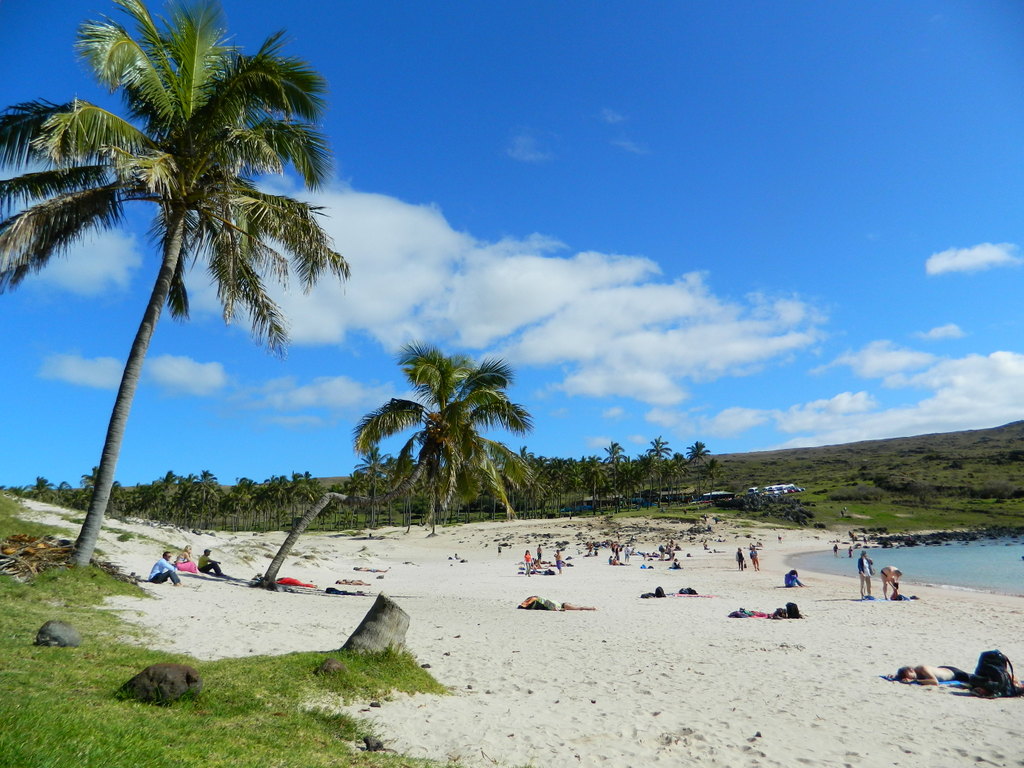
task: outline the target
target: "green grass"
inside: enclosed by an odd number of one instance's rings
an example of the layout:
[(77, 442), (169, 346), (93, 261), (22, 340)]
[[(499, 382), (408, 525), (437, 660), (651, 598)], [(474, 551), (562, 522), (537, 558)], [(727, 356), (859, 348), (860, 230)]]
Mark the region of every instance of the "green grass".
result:
[[(124, 641), (127, 636), (144, 640), (144, 634), (98, 606), (108, 594), (144, 595), (137, 587), (114, 580), (97, 568), (47, 571), (28, 584), (0, 576), (0, 659), (0, 690), (0, 764), (44, 768), (137, 768), (141, 766), (201, 766), (207, 768), (320, 768), (346, 766), (427, 766), (431, 763), (384, 753), (360, 752), (352, 745), (372, 732), (363, 721), (310, 706), (319, 700), (370, 701), (398, 691), (442, 694), (446, 692), (408, 653), (356, 654), (332, 652), (348, 669), (335, 676), (317, 676), (312, 673), (328, 654), (305, 653), (203, 662)], [(117, 688), (147, 665), (163, 662), (187, 663), (197, 668), (205, 685), (198, 698), (161, 707), (118, 698)], [(68, 622), (81, 632), (84, 641), (78, 649), (33, 646), (36, 630), (50, 618)], [(49, 531), (13, 519), (14, 504), (0, 498), (0, 532), (42, 534)], [(212, 631), (237, 631), (225, 625)], [(377, 735), (387, 744), (386, 732)]]

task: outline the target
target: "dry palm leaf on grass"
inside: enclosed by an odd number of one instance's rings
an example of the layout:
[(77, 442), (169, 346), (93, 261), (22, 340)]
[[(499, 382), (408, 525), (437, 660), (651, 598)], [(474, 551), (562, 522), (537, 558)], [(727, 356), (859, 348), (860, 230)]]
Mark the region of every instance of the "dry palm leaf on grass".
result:
[[(0, 575), (7, 575), (23, 581), (29, 580), (45, 570), (68, 567), (74, 542), (49, 536), (35, 537), (25, 534), (15, 534), (0, 542)], [(102, 562), (94, 559), (91, 563), (116, 579), (130, 583), (136, 583), (136, 578), (123, 573), (114, 565), (108, 562)]]

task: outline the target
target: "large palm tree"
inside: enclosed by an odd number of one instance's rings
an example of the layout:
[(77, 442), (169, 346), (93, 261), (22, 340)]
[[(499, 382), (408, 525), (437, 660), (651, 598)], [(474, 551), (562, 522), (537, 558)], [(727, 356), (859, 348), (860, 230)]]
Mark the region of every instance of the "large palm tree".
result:
[(282, 33), (269, 37), (253, 56), (228, 45), (219, 8), (211, 3), (175, 7), (169, 19), (155, 19), (141, 0), (113, 0), (127, 16), (132, 30), (110, 19), (82, 24), (76, 49), (101, 85), (123, 96), (125, 116), (77, 98), (61, 105), (42, 100), (13, 105), (0, 113), (0, 165), (29, 172), (0, 183), (0, 233), (0, 292), (15, 287), (89, 232), (118, 227), (130, 201), (155, 205), (151, 231), (160, 251), (155, 280), (125, 366), (111, 416), (90, 506), (71, 559), (76, 566), (89, 563), (103, 521), (128, 416), (150, 340), (165, 303), (177, 319), (189, 316), (185, 279), (190, 267), (201, 259), (216, 288), (227, 321), (242, 313), (256, 337), (278, 352), (286, 341), (285, 319), (264, 288), (267, 274), (283, 282), (292, 271), (307, 291), (325, 271), (344, 279), (349, 268), (318, 222), (316, 206), (258, 190), (256, 179), (294, 167), (309, 189), (324, 183), (330, 168), (325, 138), (314, 127), (324, 111), (325, 81), (304, 62), (282, 54)]
[[(524, 485), (529, 479), (529, 465), (515, 452), (499, 442), (482, 437), (481, 428), (501, 427), (515, 434), (525, 434), (532, 428), (531, 417), (523, 407), (509, 401), (506, 391), (513, 381), (512, 369), (503, 361), (489, 358), (477, 364), (463, 355), (446, 356), (434, 346), (411, 344), (403, 347), (398, 359), (417, 399), (394, 399), (363, 417), (354, 431), (356, 451), (364, 456), (383, 440), (412, 428), (418, 428), (403, 446), (395, 460), (394, 486), (377, 501), (386, 504), (423, 482), (430, 500), (428, 518), (434, 534), (438, 518), (445, 515), (453, 497), (469, 498), (483, 487), (502, 503), (510, 519), (514, 514), (505, 483)], [(348, 504), (368, 501), (362, 496), (328, 491), (297, 520), (263, 576), (253, 585), (275, 590), (278, 571), (301, 534), (333, 500)]]
[(481, 428), (498, 427), (517, 435), (524, 435), (532, 428), (531, 417), (523, 407), (510, 401), (506, 392), (513, 380), (512, 369), (502, 360), (486, 359), (478, 364), (463, 355), (446, 356), (436, 347), (411, 343), (402, 349), (398, 360), (413, 390), (415, 399), (394, 399), (363, 417), (355, 429), (355, 450), (363, 453), (387, 438), (412, 429), (416, 430), (398, 452), (399, 469), (424, 478), (430, 500), (428, 518), (434, 533), (438, 519), (445, 517), (453, 498), (470, 498), (483, 488), (494, 494), (504, 506), (510, 518), (514, 514), (508, 499), (505, 480), (518, 484), (529, 478), (529, 464), (504, 444), (482, 437)]

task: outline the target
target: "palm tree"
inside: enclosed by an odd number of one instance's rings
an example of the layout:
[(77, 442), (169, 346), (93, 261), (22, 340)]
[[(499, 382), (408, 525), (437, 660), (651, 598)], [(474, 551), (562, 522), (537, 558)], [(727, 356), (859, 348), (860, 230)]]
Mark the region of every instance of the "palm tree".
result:
[(385, 464), (391, 457), (386, 454), (382, 454), (378, 446), (372, 446), (363, 456), (363, 460), (353, 469), (353, 476), (360, 475), (366, 478), (369, 490), (370, 500), (370, 519), (367, 524), (372, 530), (377, 524), (377, 495), (378, 487), (384, 477)]
[(697, 494), (700, 495), (701, 491), (701, 485), (702, 469), (706, 464), (707, 460), (710, 455), (710, 452), (705, 444), (699, 441), (695, 441), (695, 443), (687, 448), (686, 458), (689, 464), (697, 467)]
[(125, 217), (127, 202), (139, 201), (157, 206), (151, 229), (160, 249), (159, 266), (143, 317), (131, 347), (111, 415), (91, 503), (72, 555), (73, 565), (88, 565), (102, 526), (127, 421), (150, 340), (165, 303), (175, 318), (188, 318), (185, 276), (196, 260), (203, 259), (228, 321), (242, 311), (257, 338), (279, 352), (287, 339), (283, 315), (264, 289), (264, 273), (283, 281), (293, 269), (307, 291), (325, 271), (344, 279), (349, 268), (317, 221), (317, 207), (257, 189), (255, 178), (294, 167), (309, 189), (323, 184), (330, 167), (325, 138), (313, 127), (324, 111), (325, 82), (306, 63), (282, 54), (282, 33), (270, 36), (253, 56), (227, 44), (220, 9), (209, 1), (192, 7), (176, 6), (169, 20), (155, 20), (141, 0), (115, 0), (134, 27), (134, 33), (110, 19), (81, 25), (76, 48), (100, 84), (123, 95), (127, 118), (77, 98), (60, 105), (41, 100), (11, 106), (0, 114), (0, 164), (31, 172), (0, 182), (0, 236), (0, 292), (13, 288), (91, 231), (115, 228)]
[[(425, 483), (430, 502), (428, 517), (434, 535), (438, 518), (444, 518), (453, 498), (469, 499), (485, 488), (503, 504), (510, 519), (515, 515), (508, 497), (506, 484), (523, 485), (529, 480), (529, 467), (517, 454), (502, 443), (484, 438), (478, 430), (487, 427), (500, 427), (514, 434), (525, 434), (532, 428), (531, 417), (523, 407), (510, 401), (505, 391), (513, 382), (513, 370), (502, 360), (488, 358), (477, 364), (463, 355), (446, 356), (433, 345), (407, 344), (397, 359), (413, 389), (415, 400), (394, 399), (363, 417), (354, 430), (356, 452), (364, 456), (384, 439), (418, 426), (418, 430), (406, 441), (395, 460), (396, 481), (392, 489), (377, 500), (382, 503), (404, 495), (420, 481)], [(325, 493), (294, 525), (267, 570), (255, 585), (274, 590), (278, 571), (300, 535), (332, 500), (344, 503), (365, 502), (366, 498), (335, 492)]]
[(611, 467), (611, 486), (616, 495), (616, 510), (619, 511), (621, 504), (621, 493), (619, 473), (619, 465), (623, 460), (625, 456), (624, 448), (617, 442), (613, 441), (605, 449), (606, 455), (605, 464)]
[(382, 440), (418, 426), (397, 455), (400, 468), (425, 479), (431, 504), (428, 517), (434, 534), (438, 518), (445, 516), (454, 497), (471, 498), (483, 487), (495, 494), (511, 518), (514, 513), (507, 496), (505, 479), (516, 485), (529, 479), (529, 464), (502, 443), (484, 438), (480, 433), (480, 428), (499, 427), (519, 436), (532, 429), (531, 417), (523, 407), (510, 401), (505, 391), (513, 381), (512, 369), (503, 360), (487, 359), (478, 364), (463, 355), (446, 356), (436, 347), (411, 343), (402, 349), (398, 359), (415, 395), (416, 400), (394, 399), (362, 418), (355, 430), (355, 448), (362, 454)]

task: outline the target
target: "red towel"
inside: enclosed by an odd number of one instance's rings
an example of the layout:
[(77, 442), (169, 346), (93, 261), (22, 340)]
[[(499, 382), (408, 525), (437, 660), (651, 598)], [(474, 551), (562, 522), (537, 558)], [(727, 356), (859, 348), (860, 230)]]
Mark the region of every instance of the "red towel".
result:
[(284, 577), (277, 579), (277, 583), (282, 585), (306, 587), (316, 589), (316, 584), (303, 583), (294, 578), (288, 577)]

